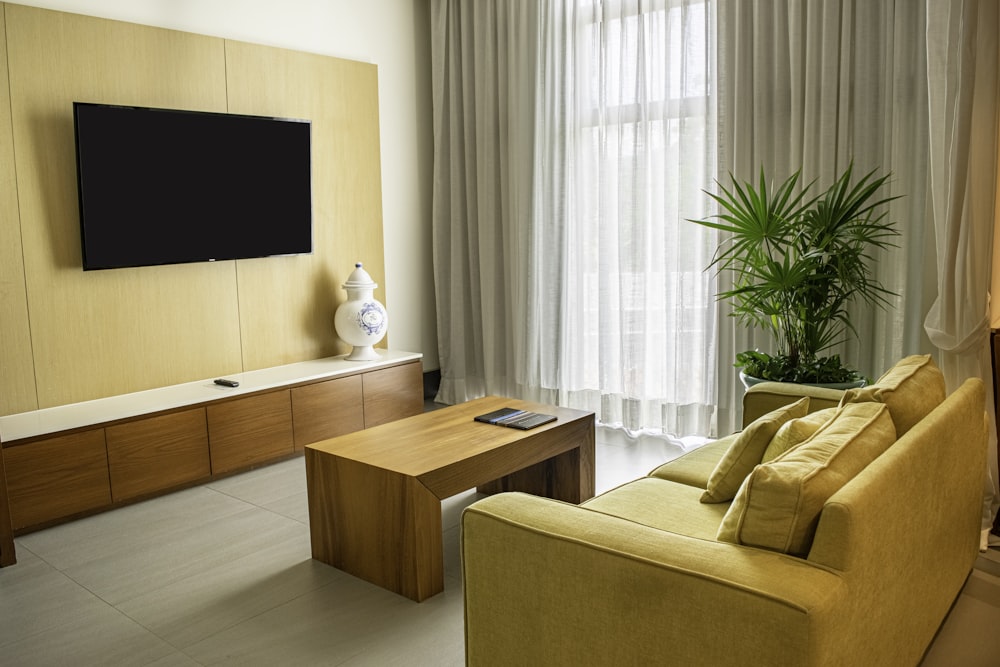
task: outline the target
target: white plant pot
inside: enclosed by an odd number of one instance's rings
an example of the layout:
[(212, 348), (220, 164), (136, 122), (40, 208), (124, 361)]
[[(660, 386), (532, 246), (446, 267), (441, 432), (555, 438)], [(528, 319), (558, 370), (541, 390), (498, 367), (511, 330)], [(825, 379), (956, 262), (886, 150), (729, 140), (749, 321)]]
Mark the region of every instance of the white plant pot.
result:
[[(853, 382), (839, 383), (800, 383), (806, 386), (829, 388), (843, 390), (862, 387), (866, 385), (866, 380), (858, 380)], [(770, 381), (748, 375), (742, 371), (739, 371), (739, 377), (745, 388), (748, 389), (754, 385)]]

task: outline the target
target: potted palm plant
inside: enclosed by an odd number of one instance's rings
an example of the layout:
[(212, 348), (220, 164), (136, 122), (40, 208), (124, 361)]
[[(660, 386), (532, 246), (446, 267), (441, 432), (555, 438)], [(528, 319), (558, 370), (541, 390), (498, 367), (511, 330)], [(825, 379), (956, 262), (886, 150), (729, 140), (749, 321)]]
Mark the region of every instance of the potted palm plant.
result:
[(889, 176), (875, 176), (875, 170), (853, 182), (851, 165), (826, 191), (812, 198), (807, 194), (813, 183), (799, 189), (799, 171), (769, 190), (762, 168), (758, 187), (740, 182), (730, 173), (731, 188), (719, 184), (720, 193), (705, 192), (719, 204), (719, 213), (705, 220), (690, 220), (726, 234), (709, 267), (732, 275), (732, 287), (717, 294), (717, 298), (732, 303), (731, 315), (747, 326), (762, 328), (775, 340), (776, 354), (748, 350), (737, 355), (735, 364), (744, 376), (762, 380), (822, 384), (864, 383), (863, 376), (840, 362), (839, 355), (819, 356), (823, 352), (857, 333), (847, 307), (856, 300), (884, 308), (892, 294), (873, 275), (874, 251), (894, 247), (893, 239), (899, 233), (887, 218), (887, 204), (895, 198), (878, 194)]

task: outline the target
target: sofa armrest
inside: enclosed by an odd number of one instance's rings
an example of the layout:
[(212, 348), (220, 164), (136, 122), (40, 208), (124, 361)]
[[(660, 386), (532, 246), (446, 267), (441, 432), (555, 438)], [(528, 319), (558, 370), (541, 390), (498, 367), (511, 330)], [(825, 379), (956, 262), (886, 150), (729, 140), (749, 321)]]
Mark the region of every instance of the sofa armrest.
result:
[(744, 428), (758, 418), (777, 408), (787, 405), (805, 396), (810, 397), (809, 413), (831, 407), (837, 407), (844, 393), (843, 390), (812, 386), (786, 382), (763, 382), (749, 387), (743, 398), (743, 416), (742, 423)]
[(822, 664), (824, 655), (832, 655), (839, 622), (838, 610), (847, 592), (840, 574), (800, 559), (771, 552), (670, 533), (573, 505), (519, 493), (503, 493), (479, 501), (464, 511), (462, 544), (467, 664), (656, 664), (668, 659), (672, 664)]

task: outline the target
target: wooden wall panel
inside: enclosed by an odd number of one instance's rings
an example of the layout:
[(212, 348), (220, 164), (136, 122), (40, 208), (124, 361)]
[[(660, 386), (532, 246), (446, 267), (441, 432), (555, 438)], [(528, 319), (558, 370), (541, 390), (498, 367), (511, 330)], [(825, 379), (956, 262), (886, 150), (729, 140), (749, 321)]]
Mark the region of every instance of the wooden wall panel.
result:
[(39, 408), (160, 386), (240, 370), (235, 262), (82, 272), (79, 235), (72, 111), (73, 100), (225, 111), (224, 43), (221, 39), (9, 4), (6, 9), (12, 114), (27, 290)]
[[(380, 285), (375, 297), (385, 303), (379, 146), (377, 69), (374, 65), (7, 3), (0, 38), (9, 72), (0, 69), (0, 130), (0, 361), (0, 414), (14, 413), (348, 352), (333, 330), (333, 312), (346, 297), (341, 285), (359, 260)], [(81, 267), (72, 113), (74, 100), (310, 118), (313, 132), (314, 253), (307, 256), (84, 272)]]
[[(0, 368), (2, 372), (2, 385), (0, 389), (0, 414), (9, 414), (37, 409), (36, 399), (22, 253), (22, 246), (15, 177), (13, 137), (11, 127), (10, 103), (7, 58), (0, 58)], [(0, 53), (6, 53), (6, 28), (2, 8), (0, 4)]]
[(244, 365), (247, 370), (344, 353), (350, 350), (336, 337), (332, 319), (337, 306), (347, 299), (341, 286), (360, 260), (379, 286), (374, 296), (385, 304), (378, 110), (377, 67), (370, 64), (245, 43), (226, 41), (228, 97), (231, 112), (304, 118), (312, 121), (312, 163), (314, 252), (307, 256), (239, 261), (238, 272)]

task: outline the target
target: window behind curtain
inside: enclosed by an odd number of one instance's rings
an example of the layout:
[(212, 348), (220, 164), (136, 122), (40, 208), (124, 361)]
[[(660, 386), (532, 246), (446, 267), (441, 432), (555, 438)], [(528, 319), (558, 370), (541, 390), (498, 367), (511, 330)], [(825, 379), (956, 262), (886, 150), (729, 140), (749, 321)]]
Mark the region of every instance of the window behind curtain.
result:
[[(713, 414), (715, 307), (713, 275), (705, 271), (716, 246), (713, 233), (685, 220), (708, 215), (709, 200), (702, 190), (710, 187), (715, 174), (715, 122), (712, 101), (712, 19), (708, 2), (605, 2), (581, 0), (572, 8), (564, 61), (549, 60), (566, 66), (565, 95), (548, 95), (552, 104), (567, 100), (565, 129), (568, 140), (563, 151), (545, 156), (558, 169), (565, 168), (565, 192), (544, 192), (543, 196), (566, 196), (564, 241), (566, 249), (562, 295), (565, 303), (559, 377), (570, 403), (596, 410), (600, 421), (634, 431), (651, 430), (684, 435), (709, 433)], [(561, 81), (554, 73), (549, 82)]]

